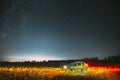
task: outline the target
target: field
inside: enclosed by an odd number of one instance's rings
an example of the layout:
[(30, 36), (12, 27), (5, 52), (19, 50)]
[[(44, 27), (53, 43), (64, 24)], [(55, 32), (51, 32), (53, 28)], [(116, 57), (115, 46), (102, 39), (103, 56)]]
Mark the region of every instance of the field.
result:
[(0, 70), (0, 80), (120, 80), (120, 68), (118, 67), (110, 66), (112, 67), (89, 67), (87, 73), (86, 71), (86, 75), (76, 75), (69, 73), (64, 72), (62, 68), (45, 67), (1, 67)]

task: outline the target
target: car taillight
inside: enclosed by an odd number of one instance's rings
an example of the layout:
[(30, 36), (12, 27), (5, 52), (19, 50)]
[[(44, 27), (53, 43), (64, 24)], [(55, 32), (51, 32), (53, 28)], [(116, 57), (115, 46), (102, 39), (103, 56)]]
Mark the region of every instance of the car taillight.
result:
[(89, 64), (85, 63), (85, 66), (88, 67), (88, 65)]

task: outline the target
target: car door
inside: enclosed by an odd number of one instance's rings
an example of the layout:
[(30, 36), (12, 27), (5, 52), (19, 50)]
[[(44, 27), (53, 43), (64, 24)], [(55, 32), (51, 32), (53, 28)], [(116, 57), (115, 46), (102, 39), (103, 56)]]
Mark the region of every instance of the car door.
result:
[(75, 63), (71, 65), (70, 69), (73, 70), (78, 70), (79, 68), (79, 67), (78, 63)]

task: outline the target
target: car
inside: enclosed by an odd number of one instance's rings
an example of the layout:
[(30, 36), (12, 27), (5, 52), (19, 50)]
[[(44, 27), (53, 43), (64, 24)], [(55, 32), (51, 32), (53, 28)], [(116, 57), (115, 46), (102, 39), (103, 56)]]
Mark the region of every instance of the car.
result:
[(75, 75), (85, 75), (86, 74), (88, 65), (83, 61), (76, 61), (69, 64), (70, 65), (65, 65), (63, 68), (65, 73), (67, 73)]

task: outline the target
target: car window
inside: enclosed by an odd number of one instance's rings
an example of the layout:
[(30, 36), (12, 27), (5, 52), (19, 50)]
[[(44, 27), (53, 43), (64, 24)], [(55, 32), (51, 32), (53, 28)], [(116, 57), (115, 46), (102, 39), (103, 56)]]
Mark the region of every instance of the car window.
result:
[(78, 66), (78, 64), (75, 64), (75, 66)]
[(72, 64), (72, 66), (76, 66), (76, 64)]
[(82, 64), (80, 63), (76, 63), (71, 66), (80, 66)]
[(76, 63), (72, 63), (68, 66), (74, 67), (72, 66), (81, 66), (85, 64), (83, 63), (78, 62)]
[(82, 64), (80, 63), (76, 63), (80, 66)]

